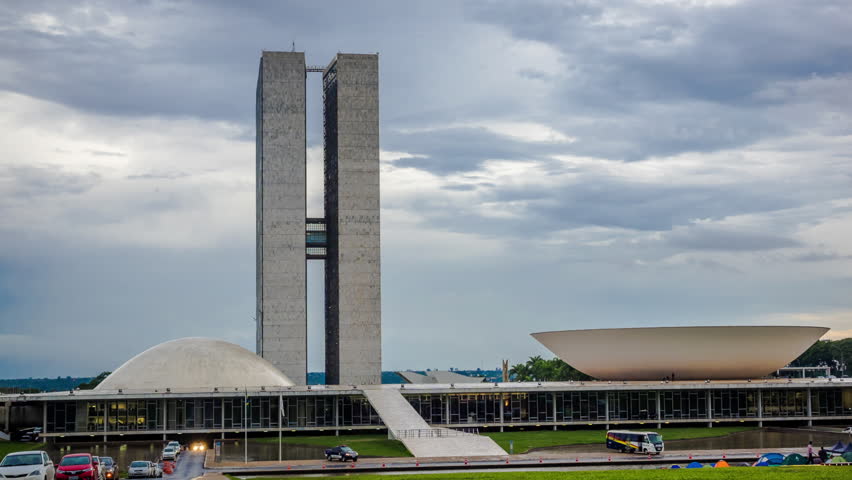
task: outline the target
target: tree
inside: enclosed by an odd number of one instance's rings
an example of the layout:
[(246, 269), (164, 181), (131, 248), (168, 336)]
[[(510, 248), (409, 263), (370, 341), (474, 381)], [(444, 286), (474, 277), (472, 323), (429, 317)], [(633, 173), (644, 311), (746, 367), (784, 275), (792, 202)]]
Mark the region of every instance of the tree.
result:
[(511, 367), (509, 372), (514, 381), (556, 381), (579, 380), (590, 380), (591, 377), (575, 369), (557, 357), (547, 361), (539, 356), (530, 357), (527, 362), (515, 365)]
[(111, 374), (111, 372), (104, 371), (88, 382), (79, 384), (77, 388), (81, 390), (89, 390), (93, 389), (102, 382), (105, 378)]
[(790, 365), (795, 367), (814, 366), (826, 366), (831, 367), (831, 373), (838, 376), (845, 375), (849, 375), (850, 371), (848, 367), (852, 359), (852, 337), (839, 340), (826, 340), (816, 342), (794, 361)]

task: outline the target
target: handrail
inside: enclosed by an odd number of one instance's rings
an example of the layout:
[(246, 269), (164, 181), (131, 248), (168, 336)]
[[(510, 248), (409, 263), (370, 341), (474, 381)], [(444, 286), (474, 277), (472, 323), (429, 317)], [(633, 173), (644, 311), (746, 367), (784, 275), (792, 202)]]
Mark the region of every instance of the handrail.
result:
[(447, 438), (465, 436), (474, 436), (479, 435), (478, 428), (467, 428), (459, 430), (446, 428), (432, 428), (430, 429), (409, 429), (393, 430), (392, 433), (393, 437), (397, 439), (408, 438)]

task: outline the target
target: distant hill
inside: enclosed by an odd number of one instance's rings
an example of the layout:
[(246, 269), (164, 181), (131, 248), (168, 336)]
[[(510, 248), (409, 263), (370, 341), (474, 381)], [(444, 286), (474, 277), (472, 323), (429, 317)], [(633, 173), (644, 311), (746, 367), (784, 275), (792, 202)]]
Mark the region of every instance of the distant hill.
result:
[(22, 390), (37, 390), (42, 392), (65, 391), (74, 389), (81, 384), (91, 381), (93, 377), (57, 377), (55, 378), (37, 378), (15, 379), (0, 379), (0, 391), (11, 393), (16, 393)]

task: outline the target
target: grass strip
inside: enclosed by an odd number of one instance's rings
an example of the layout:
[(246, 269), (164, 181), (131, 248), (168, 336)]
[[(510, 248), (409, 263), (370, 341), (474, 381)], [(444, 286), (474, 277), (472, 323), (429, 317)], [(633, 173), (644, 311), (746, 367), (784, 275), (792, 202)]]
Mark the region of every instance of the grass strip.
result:
[[(367, 434), (365, 435), (346, 435), (336, 436), (330, 435), (308, 436), (284, 436), (281, 441), (286, 444), (317, 446), (327, 448), (345, 444), (357, 451), (361, 457), (408, 457), (412, 456), (401, 442), (397, 440), (388, 440), (386, 434)], [(278, 437), (251, 438), (250, 442), (267, 443), (278, 443)]]
[[(513, 453), (525, 453), (534, 448), (552, 447), (585, 444), (605, 444), (606, 430), (560, 430), (554, 431), (540, 430), (522, 431), (515, 429), (514, 431), (496, 432), (486, 432), (482, 434), (491, 438), (508, 452), (510, 440), (514, 442)], [(724, 426), (711, 428), (699, 427), (648, 429), (660, 433), (665, 441), (700, 438), (717, 437), (739, 432), (756, 429), (757, 427)]]
[(0, 441), (0, 460), (8, 454), (23, 451), (40, 450), (44, 450), (44, 444), (36, 442), (28, 442), (30, 443), (22, 442)]
[[(559, 472), (555, 471), (535, 472), (508, 471), (500, 472), (481, 472), (459, 473), (409, 474), (397, 475), (347, 474), (345, 477), (360, 480), (431, 480), (437, 478), (449, 480), (628, 480), (807, 480), (847, 480), (852, 477), (852, 467), (801, 466), (797, 467), (737, 467), (718, 469), (711, 468), (693, 469), (624, 470)], [(251, 480), (292, 480), (307, 479), (316, 477), (260, 477)]]

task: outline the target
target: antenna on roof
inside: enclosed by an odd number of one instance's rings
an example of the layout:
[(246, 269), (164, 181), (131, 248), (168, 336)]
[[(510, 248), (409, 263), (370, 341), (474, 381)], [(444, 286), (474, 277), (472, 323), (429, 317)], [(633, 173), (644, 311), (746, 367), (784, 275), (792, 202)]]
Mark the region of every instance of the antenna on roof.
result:
[(291, 52), (295, 52), (295, 42), (293, 41), (292, 43), (292, 47)]

